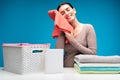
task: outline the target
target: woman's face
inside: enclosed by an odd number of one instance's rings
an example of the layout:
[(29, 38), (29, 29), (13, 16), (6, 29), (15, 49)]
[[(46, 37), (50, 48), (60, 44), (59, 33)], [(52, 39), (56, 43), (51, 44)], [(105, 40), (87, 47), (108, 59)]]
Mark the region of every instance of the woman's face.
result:
[(65, 20), (66, 18), (68, 22), (72, 22), (75, 18), (76, 9), (75, 11), (75, 9), (70, 7), (68, 4), (63, 4), (65, 5), (60, 6), (59, 11), (65, 18)]

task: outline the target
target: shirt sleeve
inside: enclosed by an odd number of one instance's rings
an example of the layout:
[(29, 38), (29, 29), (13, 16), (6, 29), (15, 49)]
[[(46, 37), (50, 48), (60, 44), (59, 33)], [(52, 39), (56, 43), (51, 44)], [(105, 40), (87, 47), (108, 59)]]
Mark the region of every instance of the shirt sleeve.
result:
[(60, 49), (64, 49), (65, 43), (65, 36), (63, 35), (65, 35), (62, 31), (57, 39), (55, 48)]
[(86, 47), (80, 44), (77, 40), (73, 39), (70, 41), (71, 45), (73, 46), (79, 51), (84, 54), (94, 54), (92, 55), (96, 54), (96, 48), (97, 50), (96, 46), (97, 48), (96, 44), (97, 46), (96, 41), (96, 35), (94, 29), (92, 25), (89, 25), (90, 27), (87, 32), (87, 42), (88, 46)]

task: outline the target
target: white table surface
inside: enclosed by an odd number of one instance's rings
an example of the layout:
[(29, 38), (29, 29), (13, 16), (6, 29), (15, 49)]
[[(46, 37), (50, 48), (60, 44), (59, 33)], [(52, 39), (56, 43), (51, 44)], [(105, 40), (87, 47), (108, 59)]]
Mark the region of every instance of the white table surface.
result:
[(120, 80), (120, 74), (80, 74), (73, 69), (75, 68), (64, 68), (64, 72), (63, 73), (51, 74), (45, 74), (44, 72), (31, 74), (27, 74), (21, 75), (22, 74), (17, 74), (5, 71), (1, 69), (0, 70), (0, 80)]

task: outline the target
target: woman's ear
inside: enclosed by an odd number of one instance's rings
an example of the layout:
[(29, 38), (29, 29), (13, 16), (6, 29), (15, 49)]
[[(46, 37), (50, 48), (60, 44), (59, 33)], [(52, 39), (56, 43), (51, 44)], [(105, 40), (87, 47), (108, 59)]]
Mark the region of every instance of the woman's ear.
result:
[(76, 14), (76, 10), (77, 9), (73, 8), (75, 14)]

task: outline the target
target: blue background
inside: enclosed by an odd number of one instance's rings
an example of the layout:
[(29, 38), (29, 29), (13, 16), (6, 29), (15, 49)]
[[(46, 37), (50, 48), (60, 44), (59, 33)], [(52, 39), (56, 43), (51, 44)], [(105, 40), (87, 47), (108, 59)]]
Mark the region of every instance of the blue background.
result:
[[(54, 27), (54, 23), (52, 19), (48, 16), (48, 10), (55, 9), (58, 5), (60, 3), (64, 1), (64, 0), (0, 0), (0, 46), (0, 66), (4, 66), (3, 63), (2, 43), (51, 43), (51, 48), (54, 48), (56, 40), (57, 39), (53, 39), (51, 35)], [(120, 31), (120, 1), (118, 0), (66, 0), (67, 1), (73, 4), (73, 5), (76, 9), (77, 12), (76, 15), (77, 16), (79, 21), (83, 23), (89, 23), (93, 25), (95, 29), (97, 37), (97, 46), (98, 48), (97, 55), (120, 55), (120, 46), (119, 48), (120, 42), (120, 35), (119, 37)]]

